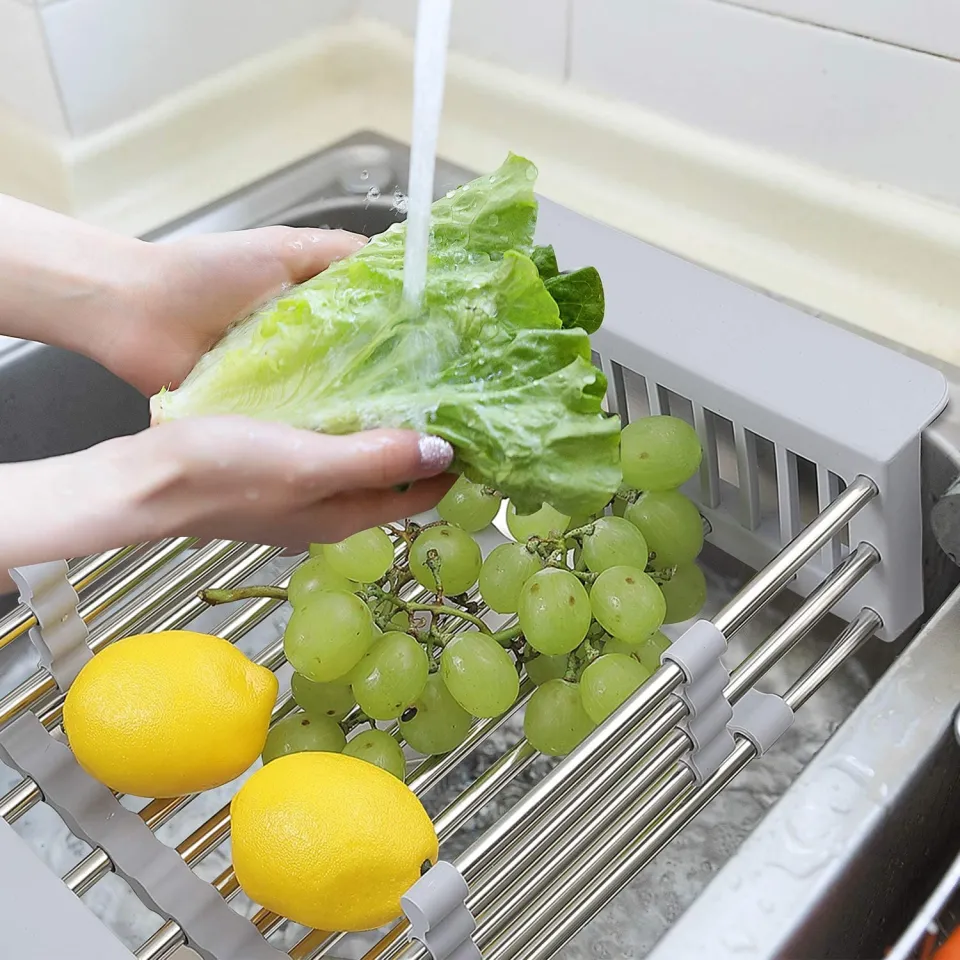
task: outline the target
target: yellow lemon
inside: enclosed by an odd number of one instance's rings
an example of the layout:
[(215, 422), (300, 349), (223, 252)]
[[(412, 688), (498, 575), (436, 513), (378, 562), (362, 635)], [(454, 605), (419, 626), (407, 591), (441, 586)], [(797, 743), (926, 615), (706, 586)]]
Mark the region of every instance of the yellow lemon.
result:
[(439, 844), (432, 822), (415, 794), (394, 776), (365, 761), (341, 754), (310, 752), (283, 756), (254, 773), (233, 799), (231, 808), (233, 861), (237, 879), (248, 896), (262, 906), (302, 924), (323, 930), (356, 931), (373, 929), (399, 917), (401, 896), (420, 878), (423, 861), (436, 862)]
[(228, 642), (218, 637), (185, 631), (171, 631), (127, 637), (105, 648), (85, 665), (68, 691), (63, 708), (64, 728), (77, 761), (88, 773), (115, 791), (142, 797), (172, 797), (220, 786), (243, 773), (256, 759), (264, 745), (279, 684), (271, 671), (255, 664)]

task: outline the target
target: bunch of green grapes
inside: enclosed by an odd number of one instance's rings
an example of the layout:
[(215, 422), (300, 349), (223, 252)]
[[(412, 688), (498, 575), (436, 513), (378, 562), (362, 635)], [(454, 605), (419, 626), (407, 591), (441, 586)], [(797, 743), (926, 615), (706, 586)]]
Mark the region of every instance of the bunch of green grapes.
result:
[[(572, 519), (547, 504), (524, 516), (492, 490), (460, 477), (438, 507), (439, 522), (369, 529), (335, 544), (315, 545), (291, 578), (286, 592), (292, 611), (284, 635), (284, 651), (295, 672), (290, 689), (300, 711), (274, 725), (264, 751), (264, 761), (298, 750), (335, 750), (361, 757), (403, 778), (405, 769), (401, 740), (423, 755), (445, 754), (463, 744), (476, 718), (497, 718), (515, 707), (524, 671), (535, 688), (524, 713), (524, 732), (531, 745), (548, 755), (565, 756), (655, 673), (669, 641), (660, 628), (697, 617), (707, 597), (704, 577), (696, 562), (703, 545), (703, 524), (696, 506), (678, 489), (698, 471), (702, 452), (695, 432), (682, 420), (663, 416), (634, 421), (622, 431), (621, 445), (624, 485), (602, 512)], [(495, 547), (484, 558), (476, 537), (502, 512), (511, 540)], [(513, 624), (494, 632), (481, 618), (487, 610), (516, 618)]]

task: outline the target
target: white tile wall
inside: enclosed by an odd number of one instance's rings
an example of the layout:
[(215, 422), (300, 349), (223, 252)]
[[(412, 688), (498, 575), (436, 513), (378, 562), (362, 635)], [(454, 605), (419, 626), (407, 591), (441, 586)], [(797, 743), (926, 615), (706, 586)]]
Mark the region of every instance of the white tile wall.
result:
[(76, 136), (96, 131), (206, 77), (321, 26), (345, 18), (354, 7), (350, 0), (131, 0), (59, 0), (40, 8), (70, 127)]
[(834, 28), (920, 50), (960, 59), (960, 3), (954, 0), (813, 0), (721, 0)]
[[(451, 46), (460, 52), (559, 82), (564, 80), (567, 60), (568, 18), (571, 0), (455, 0), (451, 28)], [(413, 34), (416, 16), (416, 0), (362, 0), (361, 9), (365, 15), (379, 18)]]
[(45, 47), (39, 14), (34, 6), (21, 0), (0, 0), (0, 100), (25, 119), (46, 132), (61, 134), (65, 131), (64, 119), (50, 61)]
[(740, 6), (708, 0), (575, 0), (571, 39), (571, 82), (611, 96), (637, 103), (662, 114), (733, 139), (745, 141), (867, 181), (887, 184), (960, 204), (960, 63), (761, 13)]

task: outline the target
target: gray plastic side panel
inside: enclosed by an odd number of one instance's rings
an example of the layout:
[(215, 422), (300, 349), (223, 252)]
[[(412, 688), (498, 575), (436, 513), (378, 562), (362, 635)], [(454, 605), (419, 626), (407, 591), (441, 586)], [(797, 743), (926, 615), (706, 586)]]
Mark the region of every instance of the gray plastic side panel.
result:
[[(685, 488), (712, 525), (711, 542), (754, 568), (761, 568), (798, 532), (802, 524), (799, 503), (798, 456), (817, 465), (820, 508), (836, 496), (836, 477), (848, 484), (861, 473), (876, 482), (881, 495), (851, 522), (848, 543), (870, 542), (881, 554), (881, 563), (839, 603), (837, 613), (852, 621), (865, 606), (876, 610), (884, 622), (881, 638), (892, 640), (921, 616), (923, 606), (920, 475), (920, 433), (946, 405), (949, 386), (939, 371), (668, 253), (543, 200), (540, 209), (537, 238), (555, 245), (561, 268), (593, 264), (604, 277), (606, 320), (591, 342), (606, 368), (616, 377), (621, 367), (644, 377), (651, 410), (662, 403), (668, 390), (692, 402), (693, 418), (708, 451), (702, 476)], [(710, 448), (716, 415), (732, 422), (737, 440), (739, 486), (725, 483), (710, 474)], [(758, 500), (757, 437), (774, 444), (779, 504), (761, 515)], [(805, 596), (838, 564), (846, 547), (836, 539), (800, 571), (792, 587)], [(623, 392), (615, 381), (607, 399), (616, 406)]]
[(6, 879), (0, 897), (0, 956), (10, 960), (51, 960), (56, 957), (74, 960), (133, 960), (133, 955), (120, 942), (46, 866), (5, 820), (0, 817), (0, 861)]
[(23, 775), (32, 778), (42, 790), (45, 802), (59, 814), (72, 833), (96, 848), (102, 848), (110, 858), (116, 871), (148, 906), (165, 918), (174, 919), (181, 927), (191, 948), (205, 960), (278, 960), (285, 955), (265, 941), (253, 924), (232, 910), (211, 885), (201, 880), (175, 851), (157, 839), (140, 817), (122, 807), (111, 792), (81, 769), (69, 748), (50, 735), (33, 713), (26, 711), (0, 733), (0, 755)]

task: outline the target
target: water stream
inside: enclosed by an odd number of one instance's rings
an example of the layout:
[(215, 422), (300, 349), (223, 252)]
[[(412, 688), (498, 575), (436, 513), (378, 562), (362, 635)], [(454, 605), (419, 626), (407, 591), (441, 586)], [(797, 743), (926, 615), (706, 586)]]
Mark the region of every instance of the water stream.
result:
[(420, 305), (425, 287), (430, 229), (430, 210), (433, 198), (436, 152), (442, 109), (452, 0), (419, 0), (415, 48), (414, 79), (414, 95), (404, 272), (404, 298), (414, 309)]

